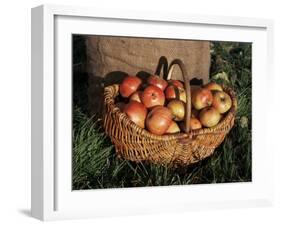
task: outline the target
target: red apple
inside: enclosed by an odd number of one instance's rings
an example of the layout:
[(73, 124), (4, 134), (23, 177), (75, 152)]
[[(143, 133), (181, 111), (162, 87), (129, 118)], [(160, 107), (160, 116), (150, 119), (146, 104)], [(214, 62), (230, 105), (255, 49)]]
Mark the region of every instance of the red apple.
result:
[(156, 75), (150, 75), (147, 81), (148, 84), (151, 85), (157, 86), (159, 88), (163, 91), (164, 91), (168, 84), (167, 81), (166, 81), (158, 76)]
[(180, 132), (180, 128), (179, 127), (175, 121), (172, 121), (169, 127), (166, 132), (168, 134), (176, 133)]
[(167, 100), (178, 99), (184, 102), (185, 104), (186, 102), (186, 93), (184, 89), (179, 87), (177, 87), (173, 85), (169, 85), (165, 90), (165, 96)]
[(200, 129), (202, 128), (201, 122), (196, 118), (195, 117), (191, 117), (190, 122), (190, 128), (191, 130)]
[(171, 100), (167, 105), (167, 106), (171, 111), (173, 115), (175, 121), (180, 121), (184, 119), (185, 113), (185, 103), (183, 101), (174, 99), (175, 100)]
[(124, 110), (124, 111), (130, 119), (132, 121), (136, 124), (142, 128), (146, 127), (145, 126), (145, 121), (147, 114), (147, 110), (143, 104), (136, 101), (130, 101), (129, 103), (125, 105)]
[(193, 91), (191, 95), (191, 100), (192, 104), (195, 109), (199, 110), (205, 107), (210, 106), (211, 106), (213, 99), (213, 97), (211, 91), (205, 88), (200, 88), (193, 90)]
[(131, 95), (129, 100), (132, 101), (130, 100), (134, 100), (140, 103), (141, 103), (141, 98), (142, 92), (141, 91), (137, 91), (135, 92)]
[(136, 91), (137, 91), (140, 86), (142, 82), (141, 79), (135, 76), (128, 76), (127, 75), (120, 85), (120, 89), (119, 89), (121, 96), (126, 98), (130, 96), (130, 95)]
[(155, 106), (159, 105), (163, 106), (165, 102), (165, 96), (162, 90), (159, 88), (153, 85), (149, 85), (151, 86), (146, 87), (142, 93), (141, 97), (141, 101), (147, 108), (151, 108)]
[(218, 124), (221, 118), (221, 114), (213, 107), (207, 107), (202, 110), (199, 115), (200, 122), (201, 122), (203, 126), (208, 127), (212, 127)]
[(232, 101), (230, 96), (226, 93), (222, 91), (214, 91), (213, 96), (213, 101), (212, 105), (218, 112), (222, 114), (226, 112), (230, 109), (232, 105)]
[(223, 91), (222, 87), (218, 84), (214, 82), (211, 82), (207, 84), (203, 87), (212, 91), (216, 90), (219, 91)]
[(172, 114), (170, 110), (166, 107), (160, 106), (155, 106), (148, 114), (146, 120), (146, 127), (148, 130), (150, 132), (156, 135), (161, 135), (165, 133), (169, 127), (172, 122), (173, 115)]
[(173, 85), (179, 88), (184, 88), (184, 84), (179, 80), (169, 80), (168, 83), (169, 85)]

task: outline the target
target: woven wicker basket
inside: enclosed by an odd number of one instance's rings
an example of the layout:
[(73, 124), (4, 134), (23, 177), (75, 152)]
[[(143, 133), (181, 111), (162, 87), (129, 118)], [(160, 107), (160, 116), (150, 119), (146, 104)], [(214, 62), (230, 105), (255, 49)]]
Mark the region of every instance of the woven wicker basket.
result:
[(185, 119), (186, 131), (179, 133), (159, 136), (152, 134), (146, 130), (139, 127), (128, 118), (125, 113), (122, 113), (119, 108), (115, 106), (115, 99), (119, 94), (119, 85), (116, 84), (105, 88), (104, 95), (105, 99), (104, 103), (105, 107), (104, 118), (103, 122), (106, 133), (111, 139), (115, 146), (117, 155), (121, 156), (125, 159), (138, 162), (141, 161), (148, 161), (153, 163), (169, 165), (175, 167), (188, 165), (199, 161), (211, 155), (214, 151), (222, 142), (227, 134), (234, 125), (235, 114), (237, 107), (237, 102), (234, 93), (231, 89), (224, 87), (224, 91), (228, 93), (231, 96), (233, 104), (231, 108), (216, 126), (210, 128), (206, 128), (190, 131), (189, 127), (189, 123), (191, 115), (191, 95), (189, 82), (189, 78), (184, 65), (178, 58), (171, 63), (168, 72), (167, 80), (171, 78), (174, 67), (179, 65), (184, 79), (186, 92), (187, 92), (187, 99)]

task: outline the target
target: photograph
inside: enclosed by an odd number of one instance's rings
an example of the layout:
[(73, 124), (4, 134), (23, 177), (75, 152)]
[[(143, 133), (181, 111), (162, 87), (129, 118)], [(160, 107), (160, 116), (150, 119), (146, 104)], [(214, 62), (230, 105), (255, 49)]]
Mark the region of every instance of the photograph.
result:
[(252, 43), (215, 40), (172, 39), (149, 37), (136, 37), (72, 34), (72, 177), (72, 190), (142, 187), (184, 185), (252, 182)]

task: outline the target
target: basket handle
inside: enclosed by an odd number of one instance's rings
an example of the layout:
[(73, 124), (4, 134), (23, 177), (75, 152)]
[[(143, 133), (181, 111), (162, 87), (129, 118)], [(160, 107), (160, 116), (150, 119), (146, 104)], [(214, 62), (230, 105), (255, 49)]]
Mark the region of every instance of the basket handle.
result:
[(186, 95), (187, 96), (185, 114), (185, 131), (187, 134), (190, 130), (190, 126), (191, 110), (191, 94), (190, 83), (190, 79), (185, 66), (183, 62), (179, 59), (174, 59), (169, 66), (167, 78), (167, 80), (171, 79), (172, 74), (175, 67), (175, 66), (179, 66), (180, 69), (182, 74), (183, 80), (185, 85)]
[[(167, 77), (168, 71), (168, 61), (166, 57), (165, 56), (161, 56), (159, 59), (158, 64), (156, 70), (154, 74), (159, 76), (160, 77), (165, 79)], [(161, 75), (161, 71), (163, 68), (163, 72)]]

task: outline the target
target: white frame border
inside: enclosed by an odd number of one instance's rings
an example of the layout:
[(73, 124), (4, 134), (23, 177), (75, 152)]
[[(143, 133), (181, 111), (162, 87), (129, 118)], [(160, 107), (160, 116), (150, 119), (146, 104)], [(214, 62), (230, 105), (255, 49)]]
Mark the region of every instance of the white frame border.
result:
[[(75, 7), (68, 6), (44, 5), (32, 9), (32, 110), (32, 161), (31, 210), (32, 216), (42, 220), (60, 219), (69, 218), (90, 217), (94, 215), (90, 213), (81, 216), (76, 214), (72, 215), (53, 210), (56, 197), (54, 191), (55, 183), (54, 164), (55, 166), (54, 147), (54, 131), (55, 127), (54, 106), (54, 92), (55, 88), (54, 77), (54, 28), (54, 20), (55, 16), (72, 16), (102, 18), (138, 20), (153, 21), (190, 23), (214, 25), (224, 25), (249, 27), (266, 28), (267, 32), (268, 60), (267, 65), (270, 82), (273, 84), (272, 74), (273, 64), (273, 22), (270, 20), (249, 18), (195, 15), (175, 14), (165, 12), (161, 14), (150, 12), (122, 11)], [(237, 203), (227, 203), (214, 205), (214, 207), (226, 207), (230, 206), (235, 207), (246, 204), (244, 200)], [(256, 203), (261, 205), (272, 203), (272, 199)], [(189, 208), (183, 207), (184, 210)]]

